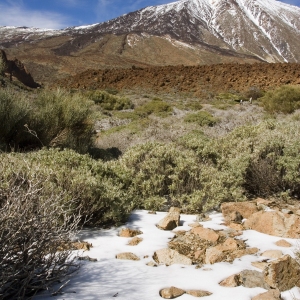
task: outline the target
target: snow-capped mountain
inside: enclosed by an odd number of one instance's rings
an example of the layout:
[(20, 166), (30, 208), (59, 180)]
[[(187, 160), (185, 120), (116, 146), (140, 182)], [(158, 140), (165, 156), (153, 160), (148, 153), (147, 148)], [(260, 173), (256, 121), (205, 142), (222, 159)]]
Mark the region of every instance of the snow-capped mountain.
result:
[[(5, 49), (9, 55), (21, 55), (22, 61), (33, 61), (44, 68), (47, 63), (42, 58), (53, 61), (60, 56), (60, 66), (64, 65), (64, 73), (75, 73), (74, 65), (71, 61), (74, 56), (81, 69), (80, 58), (84, 55), (85, 68), (99, 68), (115, 66), (146, 65), (190, 64), (205, 64), (232, 61), (300, 62), (300, 8), (274, 0), (182, 0), (164, 5), (152, 6), (121, 16), (107, 22), (86, 26), (72, 27), (61, 30), (51, 30), (31, 28), (0, 27), (0, 47)], [(28, 57), (33, 53), (38, 53), (40, 58)], [(59, 68), (52, 65), (51, 68)], [(155, 55), (151, 56), (152, 51)]]

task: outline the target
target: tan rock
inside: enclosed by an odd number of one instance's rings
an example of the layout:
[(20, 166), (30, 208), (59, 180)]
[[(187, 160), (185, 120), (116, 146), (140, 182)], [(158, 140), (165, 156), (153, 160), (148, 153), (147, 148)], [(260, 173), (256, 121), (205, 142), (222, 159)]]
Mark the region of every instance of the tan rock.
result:
[(91, 247), (92, 248), (93, 247), (92, 244), (84, 241), (80, 241), (72, 243), (72, 249), (80, 250), (89, 251)]
[(283, 254), (282, 251), (278, 250), (269, 250), (265, 251), (260, 255), (266, 257), (273, 259), (277, 259), (281, 257), (282, 257)]
[(208, 264), (212, 264), (223, 261), (225, 259), (226, 255), (226, 253), (220, 250), (216, 247), (212, 247), (207, 249), (206, 250), (205, 263)]
[(202, 225), (200, 225), (200, 224), (196, 222), (197, 223), (192, 223), (188, 225), (188, 226), (192, 228), (197, 227), (202, 227)]
[(190, 290), (186, 291), (186, 293), (192, 296), (197, 297), (203, 297), (212, 295), (212, 293), (207, 291), (201, 290)]
[(247, 229), (251, 229), (267, 234), (281, 237), (290, 238), (300, 238), (300, 217), (294, 214), (283, 214), (282, 212), (276, 211), (267, 212), (263, 211), (258, 212), (253, 214), (249, 219), (244, 222), (244, 227)]
[(239, 275), (237, 274), (233, 274), (235, 275), (232, 275), (221, 281), (219, 284), (220, 285), (224, 287), (237, 287), (239, 284)]
[(136, 261), (140, 260), (140, 258), (134, 254), (130, 252), (125, 252), (123, 253), (117, 254), (116, 257), (117, 259), (126, 260), (132, 260)]
[(281, 291), (289, 290), (295, 286), (300, 287), (300, 270), (299, 265), (290, 255), (286, 255), (276, 260), (271, 261), (263, 271), (264, 277), (265, 282), (272, 288), (277, 288)]
[(245, 287), (250, 288), (260, 287), (268, 290), (269, 289), (270, 289), (269, 285), (264, 281), (264, 276), (262, 272), (254, 270), (243, 270), (243, 271), (239, 273), (239, 280), (240, 284), (238, 285), (241, 285)]
[(272, 200), (268, 200), (261, 198), (257, 198), (253, 201), (255, 201), (257, 205), (263, 204), (262, 205), (268, 206), (272, 203), (274, 202)]
[(222, 203), (221, 207), (222, 213), (226, 221), (227, 222), (231, 223), (231, 219), (232, 215), (230, 214), (237, 212), (244, 218), (249, 218), (252, 214), (257, 212), (258, 210), (255, 203), (249, 202), (230, 202), (226, 203)]
[(158, 228), (164, 230), (172, 230), (180, 225), (180, 208), (175, 207), (171, 207), (168, 214), (161, 220), (159, 222), (157, 225)]
[(214, 230), (201, 227), (196, 227), (191, 230), (192, 233), (197, 235), (202, 239), (204, 239), (212, 242), (216, 242), (219, 238), (219, 234), (217, 234)]
[(179, 288), (175, 287), (171, 286), (173, 287), (161, 289), (159, 293), (162, 298), (167, 299), (173, 299), (181, 296), (186, 293), (185, 292), (185, 291)]
[(241, 224), (231, 223), (227, 225), (229, 228), (239, 231), (243, 230), (243, 226)]
[(257, 261), (255, 262), (251, 262), (251, 265), (262, 270), (266, 269), (264, 268), (269, 264), (266, 262)]
[(292, 247), (292, 245), (290, 243), (283, 239), (280, 240), (275, 243), (277, 246), (284, 247)]
[(294, 213), (299, 216), (300, 216), (300, 210), (298, 210)]
[(280, 291), (277, 289), (272, 289), (267, 292), (263, 293), (262, 293), (252, 298), (251, 300), (279, 300), (281, 299), (280, 295), (281, 295)]
[(122, 228), (120, 232), (119, 231), (119, 236), (122, 237), (134, 237), (138, 235), (143, 234), (143, 232), (139, 230), (127, 228)]
[(142, 239), (144, 238), (136, 237), (138, 236), (134, 237), (128, 242), (128, 245), (132, 246), (136, 246), (137, 245), (144, 240)]
[(148, 262), (146, 265), (152, 267), (157, 267), (157, 264), (153, 261)]
[(177, 264), (192, 265), (192, 260), (189, 258), (183, 255), (178, 253), (177, 251), (167, 248), (164, 249), (156, 250), (153, 256), (154, 261), (158, 263), (159, 264), (163, 264), (168, 265)]

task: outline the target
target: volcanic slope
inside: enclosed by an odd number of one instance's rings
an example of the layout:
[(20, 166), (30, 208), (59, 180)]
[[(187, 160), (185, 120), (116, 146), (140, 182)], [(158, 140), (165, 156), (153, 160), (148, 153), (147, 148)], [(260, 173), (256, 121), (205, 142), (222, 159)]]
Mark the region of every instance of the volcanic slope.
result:
[(144, 67), (150, 66), (214, 64), (218, 63), (247, 62), (252, 63), (260, 61), (273, 62), (300, 62), (300, 8), (272, 0), (182, 0), (168, 4), (148, 7), (119, 17), (103, 23), (86, 26), (74, 27), (54, 31), (29, 28), (0, 27), (0, 47), (4, 48), (10, 58), (17, 57), (24, 62), (27, 68), (37, 80), (47, 82), (53, 79), (75, 74), (88, 69), (127, 68), (133, 65)]
[(197, 96), (204, 96), (210, 93), (229, 91), (246, 91), (252, 88), (256, 88), (265, 90), (285, 84), (300, 84), (300, 64), (290, 63), (280, 63), (274, 64), (260, 63), (254, 64), (224, 64), (205, 66), (173, 66), (140, 68), (134, 67), (130, 69), (89, 70), (75, 76), (69, 77), (56, 82), (55, 85), (67, 88), (84, 89), (100, 89), (113, 88), (121, 90), (124, 89), (138, 89), (148, 91), (175, 93), (192, 93)]

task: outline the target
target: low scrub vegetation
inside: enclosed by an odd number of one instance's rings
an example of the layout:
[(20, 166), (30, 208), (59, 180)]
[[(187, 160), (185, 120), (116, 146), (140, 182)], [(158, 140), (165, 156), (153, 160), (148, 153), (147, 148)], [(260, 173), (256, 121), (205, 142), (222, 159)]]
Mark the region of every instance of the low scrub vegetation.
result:
[[(283, 87), (265, 94), (261, 101), (269, 115), (262, 119), (263, 109), (255, 104), (236, 105), (229, 111), (220, 110), (211, 103), (205, 106), (205, 111), (196, 109), (192, 113), (190, 109), (173, 109), (172, 100), (142, 99), (143, 105), (136, 105), (134, 110), (123, 111), (138, 103), (106, 92), (95, 91), (82, 93), (69, 93), (61, 90), (55, 91), (20, 92), (15, 90), (0, 89), (0, 143), (2, 151), (0, 155), (0, 270), (0, 298), (15, 299), (33, 295), (70, 271), (68, 266), (77, 267), (71, 259), (68, 251), (57, 252), (58, 245), (68, 240), (79, 225), (96, 226), (109, 226), (123, 223), (133, 209), (142, 208), (154, 210), (167, 209), (172, 205), (180, 206), (183, 212), (196, 213), (219, 208), (222, 202), (241, 201), (255, 197), (275, 197), (284, 201), (291, 197), (300, 197), (300, 143), (298, 137), (300, 133), (299, 112), (293, 113), (299, 102), (298, 95), (299, 87)], [(108, 146), (98, 150), (92, 143), (93, 109), (102, 119), (106, 129), (99, 133), (99, 140), (113, 136)], [(232, 95), (225, 94), (218, 101), (232, 102)], [(277, 118), (276, 112), (288, 113)], [(117, 126), (110, 126), (112, 118)], [(260, 117), (252, 116), (253, 111)]]

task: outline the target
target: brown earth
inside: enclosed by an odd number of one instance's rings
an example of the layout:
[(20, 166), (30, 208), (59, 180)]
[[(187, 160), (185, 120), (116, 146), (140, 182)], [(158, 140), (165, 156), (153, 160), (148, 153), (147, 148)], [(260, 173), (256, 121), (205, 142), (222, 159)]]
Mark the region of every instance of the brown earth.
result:
[(153, 92), (184, 93), (188, 92), (200, 97), (205, 96), (212, 92), (233, 91), (246, 91), (254, 87), (265, 90), (286, 84), (300, 84), (300, 64), (292, 63), (278, 63), (274, 64), (262, 63), (257, 63), (253, 64), (225, 64), (209, 65), (187, 66), (176, 66), (154, 67), (141, 68), (133, 66), (129, 69), (88, 70), (80, 74), (57, 81), (54, 85), (68, 88), (83, 89), (99, 89), (114, 88), (119, 90), (126, 89), (138, 89), (149, 90)]

